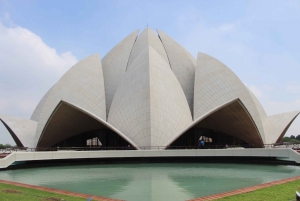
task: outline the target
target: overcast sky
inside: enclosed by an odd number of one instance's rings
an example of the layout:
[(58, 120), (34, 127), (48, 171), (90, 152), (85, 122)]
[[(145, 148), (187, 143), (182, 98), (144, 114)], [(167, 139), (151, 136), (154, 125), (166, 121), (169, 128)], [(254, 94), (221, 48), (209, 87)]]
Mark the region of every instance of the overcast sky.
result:
[[(102, 57), (115, 45), (134, 30), (147, 28), (147, 23), (153, 30), (157, 28), (165, 32), (178, 42), (196, 57), (197, 52), (203, 52), (216, 58), (233, 70), (237, 75), (256, 95), (269, 115), (296, 110), (300, 110), (300, 0), (264, 1), (247, 1), (237, 0), (205, 1), (193, 0), (169, 1), (165, 0), (151, 1), (110, 0), (106, 1), (62, 0), (43, 1), (31, 0), (22, 1), (18, 0), (0, 0), (0, 114), (29, 118), (39, 101), (49, 88), (73, 65), (78, 61), (97, 52)], [(0, 143), (6, 143), (15, 144), (4, 126), (0, 122)], [(299, 116), (289, 129), (287, 135), (300, 135), (300, 118)]]

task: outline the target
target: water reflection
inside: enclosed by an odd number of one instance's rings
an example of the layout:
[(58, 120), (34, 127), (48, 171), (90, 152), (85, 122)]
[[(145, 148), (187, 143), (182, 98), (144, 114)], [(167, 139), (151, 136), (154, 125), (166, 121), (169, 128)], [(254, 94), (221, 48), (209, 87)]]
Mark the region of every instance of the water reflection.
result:
[(272, 181), (289, 177), (300, 175), (300, 168), (295, 166), (278, 166), (239, 164), (184, 164), (131, 164), (95, 165), (73, 166), (56, 167), (25, 169), (4, 171), (0, 172), (0, 179), (8, 180), (60, 189), (115, 198), (135, 201), (142, 200), (148, 201), (155, 200), (173, 200), (171, 201), (191, 199), (196, 197), (208, 195)]

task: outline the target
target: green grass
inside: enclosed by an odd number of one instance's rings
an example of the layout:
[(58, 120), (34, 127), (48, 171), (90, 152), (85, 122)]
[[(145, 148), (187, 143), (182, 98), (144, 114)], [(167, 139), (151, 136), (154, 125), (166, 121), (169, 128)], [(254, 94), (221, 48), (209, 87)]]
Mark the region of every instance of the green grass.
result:
[[(296, 180), (298, 181), (289, 182), (285, 184), (276, 185), (271, 187), (261, 189), (251, 192), (243, 194), (232, 196), (227, 197), (217, 200), (220, 201), (266, 201), (270, 200), (275, 201), (295, 201), (295, 191), (300, 191), (300, 180)], [(0, 183), (0, 200), (3, 201), (58, 201), (62, 200), (69, 201), (83, 201), (87, 199), (63, 195), (34, 189), (5, 184)]]
[(227, 197), (220, 199), (217, 200), (219, 201), (266, 201), (270, 200), (275, 201), (292, 201), (296, 200), (295, 195), (295, 191), (300, 191), (300, 180), (295, 180), (297, 181), (290, 182), (283, 184), (273, 186), (253, 191), (248, 193), (232, 196)]
[(58, 201), (62, 200), (66, 201), (83, 201), (87, 199), (63, 195), (49, 192), (45, 191), (28, 188), (15, 186), (14, 185), (4, 184), (0, 183), (0, 200), (3, 201)]

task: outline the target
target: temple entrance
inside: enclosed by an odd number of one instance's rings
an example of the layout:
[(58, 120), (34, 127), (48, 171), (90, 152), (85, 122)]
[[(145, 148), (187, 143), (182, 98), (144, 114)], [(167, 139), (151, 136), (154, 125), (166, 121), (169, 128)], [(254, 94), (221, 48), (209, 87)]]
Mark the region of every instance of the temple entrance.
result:
[(186, 132), (182, 135), (170, 145), (168, 149), (174, 149), (179, 148), (177, 149), (188, 148), (198, 148), (199, 142), (199, 140), (203, 139), (205, 146), (203, 146), (207, 149), (219, 149), (226, 148), (226, 144), (229, 148), (232, 147), (251, 147), (251, 145), (236, 137), (232, 136), (216, 131), (208, 129), (193, 127)]
[[(89, 147), (112, 149), (119, 149), (123, 148), (130, 149), (135, 149), (132, 143), (122, 137), (121, 134), (116, 132), (112, 129), (107, 126), (104, 121), (97, 119), (90, 115), (82, 111), (74, 106), (64, 102), (61, 102), (53, 113), (50, 119), (45, 127), (37, 146), (39, 150), (49, 150), (67, 148), (81, 149), (85, 149)], [(88, 145), (87, 141), (94, 138), (98, 138), (100, 142), (95, 146)]]
[(116, 133), (109, 129), (98, 129), (96, 130), (85, 132), (80, 134), (63, 140), (52, 147), (53, 148), (59, 147), (59, 149), (67, 148), (86, 149), (136, 149)]
[(220, 107), (214, 111), (204, 118), (196, 120), (191, 128), (185, 132), (179, 135), (180, 136), (167, 146), (170, 148), (182, 147), (180, 148), (197, 147), (199, 144), (199, 139), (202, 137), (204, 140), (205, 148), (214, 148), (216, 149), (228, 147), (240, 147), (259, 148), (264, 147), (262, 139), (258, 130), (252, 118), (246, 109), (241, 101), (237, 99), (237, 100)]

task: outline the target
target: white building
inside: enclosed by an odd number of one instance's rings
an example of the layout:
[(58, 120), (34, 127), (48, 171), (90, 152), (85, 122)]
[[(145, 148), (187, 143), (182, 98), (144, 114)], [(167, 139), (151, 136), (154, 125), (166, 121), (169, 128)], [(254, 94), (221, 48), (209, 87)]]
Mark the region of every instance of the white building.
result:
[(93, 55), (77, 63), (45, 94), (32, 115), (30, 120), (5, 116), (0, 116), (2, 122), (8, 130), (19, 147), (39, 148), (43, 150), (53, 147), (80, 147), (89, 146), (86, 141), (97, 137), (103, 147), (134, 147), (138, 150), (158, 146), (164, 147), (185, 146), (197, 146), (199, 137), (204, 136), (210, 138), (212, 142), (207, 145), (246, 144), (255, 147), (262, 147), (266, 144), (275, 143), (280, 141), (299, 112), (291, 112), (268, 117), (258, 100), (230, 69), (216, 59), (200, 52), (197, 59), (175, 41), (159, 29), (157, 34), (147, 27), (138, 37), (138, 30), (133, 32), (117, 45), (101, 60), (99, 55)]

